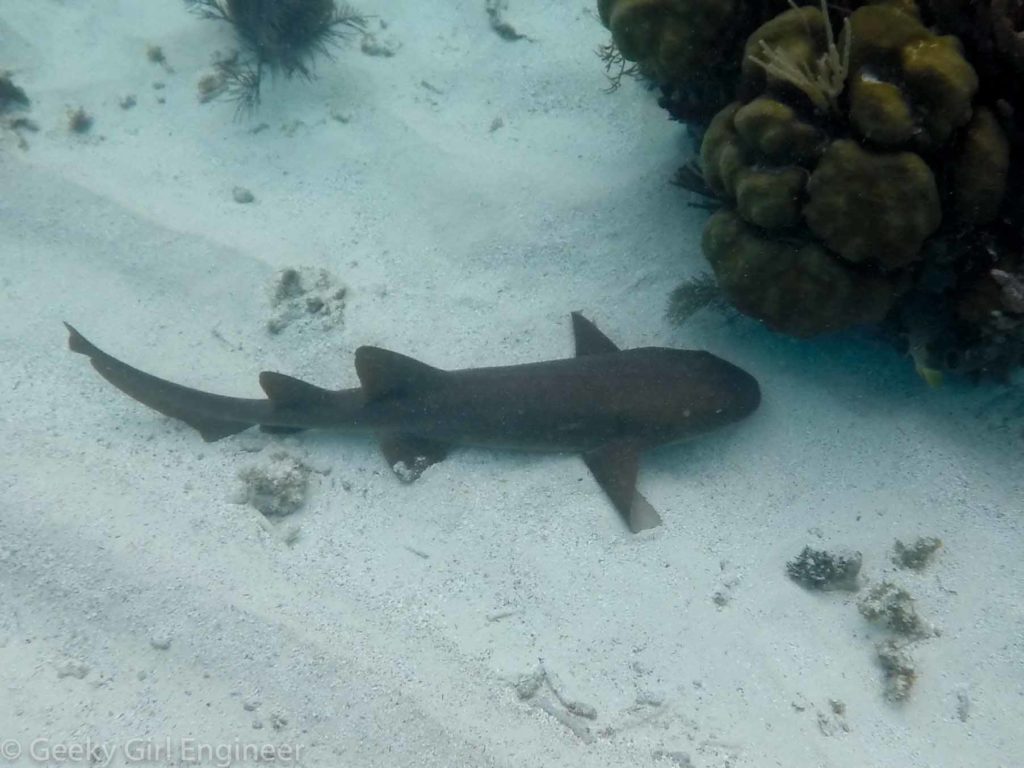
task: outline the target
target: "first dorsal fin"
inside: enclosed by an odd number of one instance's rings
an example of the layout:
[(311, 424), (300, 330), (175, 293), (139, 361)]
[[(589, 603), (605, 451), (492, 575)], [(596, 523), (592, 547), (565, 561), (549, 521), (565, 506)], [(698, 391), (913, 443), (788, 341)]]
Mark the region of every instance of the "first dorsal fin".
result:
[(264, 371), (259, 376), (260, 385), (269, 398), (276, 403), (283, 404), (304, 404), (320, 402), (328, 398), (334, 393), (330, 390), (324, 389), (296, 378), (276, 372)]
[(372, 346), (364, 346), (357, 349), (355, 355), (355, 367), (365, 395), (368, 401), (394, 395), (405, 394), (434, 386), (445, 373), (441, 370), (399, 353)]
[(572, 319), (577, 357), (588, 355), (605, 354), (620, 351), (618, 346), (591, 322), (578, 312), (572, 312)]

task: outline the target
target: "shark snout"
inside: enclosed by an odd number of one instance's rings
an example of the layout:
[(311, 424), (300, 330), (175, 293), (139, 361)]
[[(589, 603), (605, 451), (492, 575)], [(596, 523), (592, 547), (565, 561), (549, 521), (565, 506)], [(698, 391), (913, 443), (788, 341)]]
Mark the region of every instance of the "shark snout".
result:
[(734, 378), (733, 388), (734, 408), (740, 418), (747, 416), (756, 410), (761, 402), (761, 393), (759, 384), (753, 376), (737, 367), (733, 366), (737, 374)]
[(719, 358), (714, 358), (713, 372), (709, 377), (709, 382), (715, 404), (715, 411), (720, 417), (722, 423), (734, 422), (744, 418), (756, 410), (761, 403), (761, 393), (759, 384), (752, 375), (735, 365)]

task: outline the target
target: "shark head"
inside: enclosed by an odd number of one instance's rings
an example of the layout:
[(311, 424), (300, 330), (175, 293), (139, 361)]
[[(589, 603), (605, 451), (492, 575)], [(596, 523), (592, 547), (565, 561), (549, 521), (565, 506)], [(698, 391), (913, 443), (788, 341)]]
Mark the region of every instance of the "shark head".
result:
[(638, 367), (647, 369), (643, 374), (644, 384), (636, 390), (636, 400), (630, 409), (644, 423), (636, 425), (648, 445), (669, 443), (700, 435), (741, 420), (757, 409), (761, 399), (760, 388), (755, 378), (737, 366), (707, 352), (652, 348), (633, 350), (626, 354), (636, 354)]
[(715, 413), (726, 423), (738, 421), (749, 415), (759, 407), (761, 400), (761, 394), (759, 384), (753, 376), (737, 366), (709, 353), (704, 352), (695, 354), (701, 355), (706, 385), (710, 392), (709, 397)]

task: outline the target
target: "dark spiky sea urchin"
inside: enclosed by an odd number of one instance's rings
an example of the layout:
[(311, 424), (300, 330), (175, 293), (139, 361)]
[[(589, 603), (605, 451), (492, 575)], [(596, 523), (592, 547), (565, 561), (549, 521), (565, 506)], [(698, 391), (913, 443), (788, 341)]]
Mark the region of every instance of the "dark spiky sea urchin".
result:
[(297, 74), (306, 79), (313, 79), (315, 59), (320, 55), (330, 57), (332, 47), (364, 29), (365, 17), (346, 4), (330, 0), (186, 0), (188, 7), (205, 18), (226, 21), (236, 30), (243, 54), (222, 59), (216, 64), (224, 82), (226, 95), (236, 101), (241, 112), (252, 112), (259, 104), (264, 72), (279, 73), (289, 78)]

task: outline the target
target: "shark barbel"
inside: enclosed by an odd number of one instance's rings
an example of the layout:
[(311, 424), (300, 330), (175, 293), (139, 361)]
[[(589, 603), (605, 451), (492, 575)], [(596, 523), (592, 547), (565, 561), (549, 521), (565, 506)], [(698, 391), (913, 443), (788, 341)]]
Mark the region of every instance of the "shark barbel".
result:
[(337, 390), (325, 389), (280, 373), (262, 372), (258, 378), (267, 398), (251, 399), (217, 395), (179, 385), (140, 371), (103, 352), (68, 324), (70, 349), (89, 357), (94, 368), (115, 387), (152, 409), (194, 427), (206, 441), (218, 440), (257, 425), (268, 432), (295, 432), (312, 428), (376, 434), (387, 462), (405, 478), (418, 476), (425, 468), (445, 458), (452, 445), (471, 445), (579, 454), (633, 533), (660, 525), (660, 516), (636, 489), (639, 454), (645, 450), (702, 434), (744, 418), (758, 407), (761, 394), (756, 380), (743, 370), (707, 352), (654, 347), (621, 350), (582, 314), (572, 313), (576, 357), (501, 367), (442, 370), (398, 353), (371, 346), (359, 347), (354, 356), (360, 387)]

